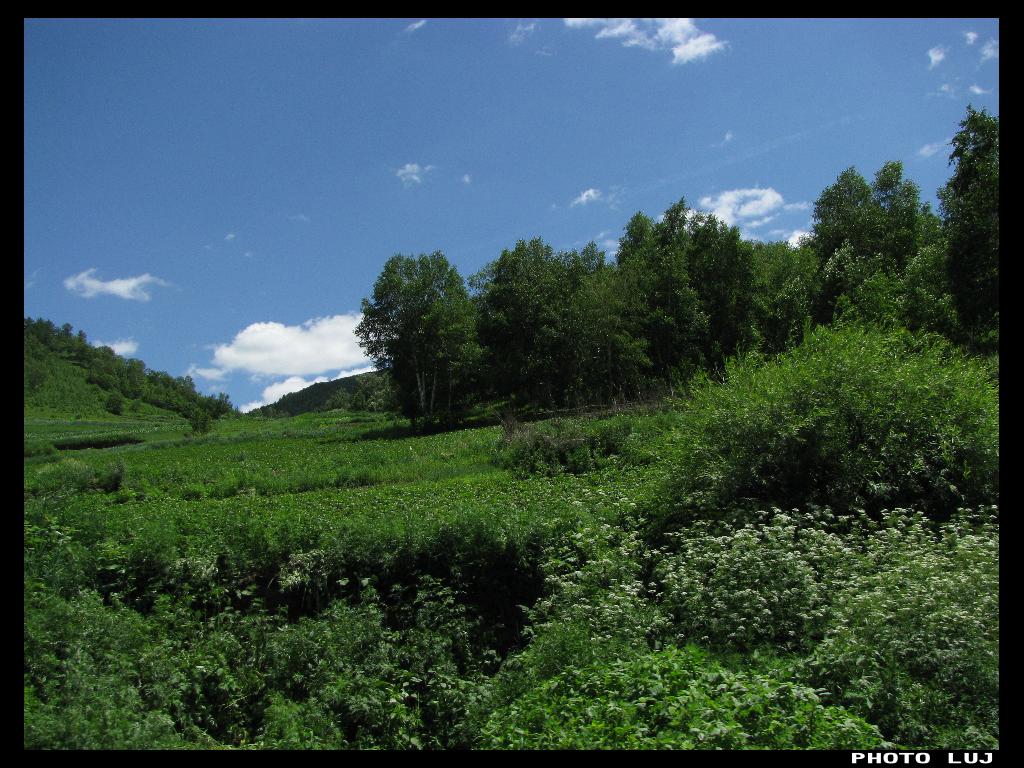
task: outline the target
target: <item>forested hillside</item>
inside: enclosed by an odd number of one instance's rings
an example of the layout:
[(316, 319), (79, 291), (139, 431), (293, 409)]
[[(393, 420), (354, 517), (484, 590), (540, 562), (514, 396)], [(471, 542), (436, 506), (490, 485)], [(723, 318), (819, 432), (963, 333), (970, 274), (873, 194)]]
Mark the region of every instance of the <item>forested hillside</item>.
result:
[(84, 331), (77, 332), (68, 324), (58, 328), (49, 320), (24, 318), (24, 392), (26, 415), (72, 418), (106, 415), (172, 413), (187, 419), (202, 431), (215, 419), (233, 410), (227, 395), (205, 396), (198, 393), (190, 377), (173, 377), (164, 372), (148, 369), (141, 360), (121, 358), (108, 347), (90, 345)]
[(256, 415), (271, 417), (278, 416), (295, 416), (305, 413), (338, 409), (356, 411), (383, 412), (394, 410), (394, 398), (387, 375), (372, 371), (325, 382), (318, 382), (293, 393), (282, 396), (278, 401), (250, 412)]

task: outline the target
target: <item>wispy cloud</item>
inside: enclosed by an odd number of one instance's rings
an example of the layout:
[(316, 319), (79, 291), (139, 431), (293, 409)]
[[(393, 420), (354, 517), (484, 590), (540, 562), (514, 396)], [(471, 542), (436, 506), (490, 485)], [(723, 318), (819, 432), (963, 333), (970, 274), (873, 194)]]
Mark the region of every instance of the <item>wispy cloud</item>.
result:
[(112, 342), (96, 340), (91, 342), (94, 347), (108, 347), (113, 350), (115, 354), (122, 356), (126, 356), (134, 354), (138, 350), (139, 344), (133, 339), (130, 338), (126, 339), (118, 339)]
[(726, 41), (718, 40), (714, 34), (703, 32), (697, 28), (692, 19), (686, 18), (565, 18), (564, 22), (568, 28), (589, 28), (597, 30), (595, 38), (619, 39), (625, 47), (638, 47), (653, 51), (667, 50), (672, 52), (674, 64), (681, 64), (702, 59), (726, 48)]
[(166, 286), (170, 284), (161, 279), (147, 273), (133, 277), (103, 281), (93, 277), (96, 267), (64, 279), (64, 285), (66, 289), (85, 298), (92, 298), (102, 294), (106, 294), (129, 300), (142, 301), (149, 301), (151, 297), (145, 286), (152, 285)]
[(224, 238), (224, 240), (229, 242), (235, 239), (236, 239), (236, 234), (232, 232), (229, 232)]
[(985, 89), (976, 84), (972, 84), (968, 89), (971, 94), (976, 95), (983, 95), (992, 93), (992, 89)]
[(516, 46), (520, 45), (535, 31), (537, 24), (533, 22), (526, 24), (518, 22), (514, 30), (509, 34), (508, 41), (511, 45)]
[(978, 33), (973, 31), (964, 31), (963, 33), (965, 38), (966, 44), (970, 46), (974, 44), (978, 37)]
[(362, 318), (358, 312), (311, 319), (299, 325), (286, 325), (276, 322), (259, 322), (251, 324), (238, 333), (231, 342), (215, 346), (212, 358), (212, 369), (223, 373), (239, 371), (262, 376), (305, 376), (333, 370), (346, 369), (368, 364), (353, 331)]
[(396, 171), (396, 175), (403, 183), (407, 187), (416, 184), (421, 184), (424, 176), (435, 168), (433, 165), (422, 166), (417, 163), (408, 163)]
[(932, 69), (934, 68), (945, 59), (946, 55), (947, 49), (937, 46), (927, 50), (927, 55), (929, 59), (929, 65), (928, 69)]
[(428, 22), (425, 20), (420, 20), (415, 22), (411, 23), (404, 28), (403, 33), (412, 33), (422, 28)]
[(211, 367), (200, 367), (193, 364), (189, 368), (185, 374), (189, 376), (197, 376), (212, 381), (219, 382), (226, 379), (229, 371)]
[(727, 130), (723, 137), (721, 141), (713, 144), (712, 146), (716, 148), (720, 148), (731, 142), (735, 136), (731, 130)]
[(570, 202), (570, 207), (574, 207), (578, 205), (585, 205), (591, 202), (601, 199), (602, 195), (601, 190), (593, 188), (588, 188), (582, 192), (574, 199)]
[(461, 181), (465, 184), (470, 184), (472, 180), (470, 174), (466, 173), (468, 174), (464, 174), (461, 178)]
[(981, 63), (991, 59), (995, 59), (999, 57), (999, 40), (991, 39), (981, 47)]
[(950, 83), (944, 83), (939, 88), (935, 95), (944, 96), (950, 98), (956, 98), (956, 89), (954, 85)]
[(945, 139), (947, 140), (927, 144), (921, 147), (916, 153), (919, 158), (927, 158), (931, 157), (940, 151), (944, 146), (949, 145), (950, 139)]
[(715, 196), (706, 196), (700, 199), (699, 203), (701, 207), (712, 212), (716, 217), (728, 225), (758, 226), (768, 222), (766, 218), (784, 205), (784, 197), (774, 189), (770, 187), (727, 190)]
[(292, 221), (298, 221), (306, 223), (310, 222), (310, 217), (302, 213), (291, 215), (287, 218)]
[(786, 211), (805, 211), (810, 209), (811, 205), (808, 201), (802, 201), (798, 202), (784, 204), (782, 208)]

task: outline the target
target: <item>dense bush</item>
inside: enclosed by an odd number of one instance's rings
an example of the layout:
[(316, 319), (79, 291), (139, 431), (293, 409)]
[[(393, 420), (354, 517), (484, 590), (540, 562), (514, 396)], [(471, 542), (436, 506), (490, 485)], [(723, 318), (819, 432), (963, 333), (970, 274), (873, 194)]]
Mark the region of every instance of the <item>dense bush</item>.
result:
[(494, 713), (483, 729), (484, 744), (491, 748), (546, 749), (712, 748), (727, 749), (756, 748), (867, 749), (886, 745), (876, 728), (841, 708), (823, 705), (813, 689), (783, 679), (779, 674), (729, 670), (698, 649), (690, 645), (605, 663), (571, 667)]
[(26, 580), (24, 648), (25, 663), (24, 744), (26, 748), (96, 749), (123, 748), (130, 749), (172, 747), (182, 745), (171, 716), (148, 707), (138, 679), (137, 661), (151, 641), (144, 619), (132, 610), (106, 607), (96, 593), (85, 592), (68, 601)]
[(807, 650), (821, 636), (834, 594), (858, 565), (857, 542), (824, 529), (836, 526), (829, 514), (776, 513), (730, 531), (716, 531), (713, 524), (701, 521), (671, 537), (672, 552), (661, 557), (656, 573), (662, 585), (662, 605), (671, 615), (678, 640), (746, 650), (763, 645), (792, 650)]
[(47, 464), (40, 468), (31, 487), (32, 492), (39, 495), (56, 494), (69, 494), (92, 489), (107, 491), (117, 491), (121, 486), (125, 476), (126, 468), (122, 461), (112, 462), (101, 468), (97, 468), (76, 459), (64, 459), (58, 462)]
[(945, 519), (959, 507), (998, 502), (998, 390), (983, 366), (936, 340), (851, 326), (837, 329), (817, 328), (799, 347), (769, 363), (748, 359), (731, 361), (724, 384), (698, 387), (676, 437), (677, 457), (664, 504), (652, 512), (658, 524), (671, 527), (699, 517), (714, 517), (748, 501), (790, 509), (816, 503), (844, 514), (861, 507), (876, 516), (884, 509), (913, 505), (934, 519)]
[(428, 579), (420, 582), (415, 598), (405, 602), (397, 615), (385, 610), (370, 589), (356, 607), (337, 601), (317, 619), (306, 619), (273, 635), (268, 646), (267, 682), (274, 693), (263, 728), (263, 745), (279, 748), (437, 748), (470, 746), (475, 736), (462, 728), (468, 711), (474, 704), (487, 655), (473, 644), (474, 629), (465, 609), (448, 589)]
[(830, 608), (824, 639), (811, 655), (811, 682), (830, 691), (834, 699), (879, 727), (885, 736), (902, 744), (939, 749), (998, 747), (999, 664), (998, 659), (999, 619), (998, 529), (994, 522), (996, 509), (985, 509), (981, 521), (960, 520), (944, 525), (936, 535), (919, 515), (892, 514), (887, 525), (867, 540), (862, 562), (848, 578)]
[(496, 463), (522, 476), (536, 474), (551, 476), (562, 473), (581, 474), (613, 464), (645, 464), (660, 458), (654, 451), (665, 433), (676, 422), (676, 414), (667, 412), (644, 414), (623, 413), (609, 418), (558, 418), (543, 422), (523, 423), (511, 417), (504, 419), (496, 453)]

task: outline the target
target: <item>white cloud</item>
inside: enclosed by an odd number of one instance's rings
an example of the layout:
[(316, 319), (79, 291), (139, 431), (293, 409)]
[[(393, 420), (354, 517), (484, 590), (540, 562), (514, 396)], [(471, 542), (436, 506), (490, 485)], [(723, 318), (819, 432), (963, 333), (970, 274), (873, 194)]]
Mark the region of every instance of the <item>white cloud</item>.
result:
[(723, 192), (716, 197), (706, 196), (700, 200), (700, 204), (705, 210), (709, 210), (719, 219), (730, 226), (739, 223), (754, 225), (748, 220), (766, 217), (784, 204), (783, 196), (771, 187), (728, 190)]
[(207, 368), (199, 367), (194, 364), (189, 367), (186, 373), (189, 376), (198, 376), (211, 381), (224, 381), (227, 377), (228, 371), (216, 368)]
[(763, 218), (748, 222), (746, 222), (746, 226), (752, 229), (760, 227), (772, 221), (778, 216), (772, 215)]
[(236, 238), (236, 234), (232, 232), (227, 234), (224, 238), (225, 241), (231, 241), (235, 239)]
[(810, 209), (811, 205), (808, 201), (801, 201), (794, 203), (788, 203), (782, 206), (785, 211), (805, 211)]
[(920, 148), (917, 152), (918, 157), (925, 158), (931, 157), (941, 150), (948, 142), (948, 141), (943, 141), (926, 144)]
[(411, 33), (416, 31), (423, 27), (427, 22), (426, 20), (419, 20), (419, 21), (411, 23), (402, 30), (406, 33)]
[(967, 45), (973, 45), (976, 41), (978, 37), (978, 33), (970, 31), (963, 32)]
[(264, 388), (260, 400), (248, 403), (240, 407), (241, 412), (246, 413), (257, 408), (274, 403), (285, 395), (301, 390), (312, 384), (329, 381), (326, 377), (320, 376), (310, 380), (297, 376), (291, 376), (284, 380), (271, 384)]
[(517, 46), (523, 43), (527, 37), (535, 31), (536, 27), (536, 23), (523, 24), (522, 22), (518, 22), (516, 27), (510, 34), (508, 40), (511, 45)]
[(253, 323), (238, 333), (230, 343), (217, 345), (213, 354), (213, 365), (222, 372), (241, 371), (264, 376), (303, 376), (368, 364), (353, 332), (361, 319), (361, 314), (352, 313), (308, 320), (300, 325), (290, 326), (275, 322), (263, 322)]
[(927, 50), (927, 55), (929, 58), (929, 69), (933, 69), (940, 63), (943, 61), (946, 55), (946, 49), (938, 46), (937, 46)]
[(972, 84), (968, 89), (971, 94), (976, 95), (982, 95), (989, 94), (993, 91), (990, 89), (984, 89), (976, 84)]
[(420, 184), (426, 174), (434, 169), (433, 165), (421, 166), (417, 163), (408, 163), (396, 171), (396, 176), (402, 180), (403, 184), (407, 187), (413, 184)]
[(567, 18), (563, 20), (568, 28), (597, 28), (596, 39), (606, 38), (619, 39), (625, 47), (638, 47), (648, 50), (672, 50), (674, 64), (686, 63), (704, 58), (725, 48), (726, 42), (717, 39), (713, 34), (700, 31), (691, 19), (685, 18)]
[(134, 339), (118, 339), (112, 342), (108, 342), (97, 340), (91, 342), (94, 347), (110, 347), (117, 355), (124, 356), (128, 356), (134, 354), (138, 349), (138, 344)]
[(990, 39), (983, 46), (981, 50), (981, 60), (982, 62), (999, 57), (999, 40)]
[(589, 188), (581, 192), (570, 204), (570, 208), (579, 205), (584, 205), (597, 200), (602, 197), (600, 189)]
[(468, 184), (472, 183), (471, 182), (471, 178), (470, 174), (464, 174), (461, 179), (463, 183)]
[(145, 301), (150, 300), (150, 294), (144, 289), (148, 284), (164, 286), (170, 285), (159, 278), (146, 273), (140, 276), (103, 281), (92, 276), (97, 270), (93, 268), (64, 279), (64, 285), (66, 289), (85, 298), (92, 298), (101, 294), (107, 294), (128, 300)]
[(801, 239), (811, 234), (807, 231), (797, 229), (790, 234), (787, 241), (790, 246), (795, 248), (799, 247)]
[(287, 218), (292, 221), (310, 222), (310, 218), (306, 215), (302, 213), (291, 215)]
[(950, 83), (945, 83), (939, 87), (937, 94), (938, 95), (946, 96), (950, 98), (956, 98), (956, 90), (954, 85)]
[(247, 413), (257, 408), (272, 404), (287, 394), (299, 391), (311, 385), (369, 372), (375, 370), (374, 366), (370, 365), (339, 371), (334, 377), (320, 376), (310, 379), (299, 376), (291, 376), (281, 381), (272, 383), (263, 389), (260, 400), (250, 402), (239, 407), (240, 412)]

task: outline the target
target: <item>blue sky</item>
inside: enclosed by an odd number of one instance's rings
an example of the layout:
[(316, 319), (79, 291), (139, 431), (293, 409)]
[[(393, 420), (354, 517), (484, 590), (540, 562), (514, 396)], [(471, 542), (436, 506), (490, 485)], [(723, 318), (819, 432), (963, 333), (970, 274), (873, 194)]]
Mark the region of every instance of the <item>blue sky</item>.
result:
[(740, 226), (746, 238), (789, 240), (810, 229), (813, 201), (851, 165), (869, 179), (888, 160), (898, 160), (936, 208), (935, 191), (949, 178), (948, 143), (969, 104), (999, 114), (998, 21), (994, 19), (880, 21), (544, 19), (473, 20), (391, 19), (323, 21), (25, 21), (24, 314), (69, 324), (156, 369), (193, 377), (202, 392), (226, 391), (237, 406), (254, 406), (310, 383), (368, 367), (352, 335), (360, 307), (387, 257), (441, 250), (466, 278), (518, 240), (541, 236), (557, 249), (580, 248), (592, 239), (611, 255), (626, 222), (638, 210), (655, 217), (680, 198)]

